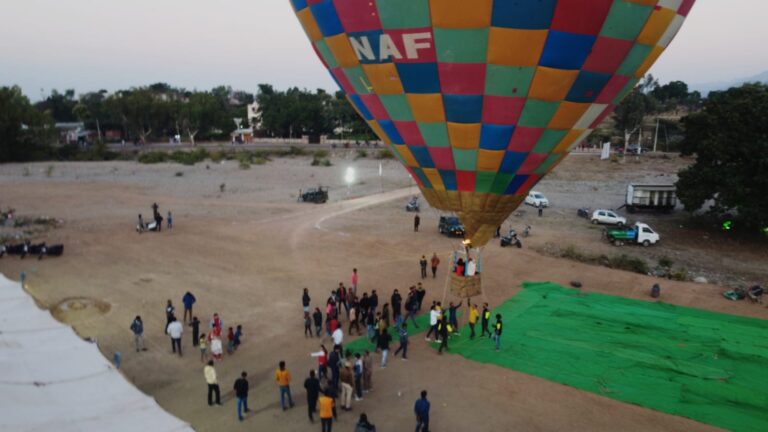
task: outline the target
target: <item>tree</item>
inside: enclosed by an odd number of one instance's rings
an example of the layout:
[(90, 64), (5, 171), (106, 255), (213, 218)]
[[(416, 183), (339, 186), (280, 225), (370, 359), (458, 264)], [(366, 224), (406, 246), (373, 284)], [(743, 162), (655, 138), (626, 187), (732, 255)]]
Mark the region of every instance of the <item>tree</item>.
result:
[(615, 127), (618, 134), (625, 136), (641, 126), (646, 116), (657, 110), (657, 102), (651, 95), (654, 90), (658, 87), (658, 81), (651, 75), (647, 75), (626, 97), (614, 110)]
[(764, 84), (747, 84), (742, 87), (711, 93), (705, 103), (702, 111), (683, 118), (686, 135), (680, 147), (684, 155), (696, 155), (696, 163), (681, 171), (677, 184), (679, 197), (687, 211), (698, 211), (710, 200), (714, 203), (708, 212), (714, 216), (721, 217), (729, 213), (734, 214), (746, 226), (761, 228), (768, 226), (768, 178), (765, 174), (768, 170), (768, 87)]
[(41, 112), (34, 108), (22, 93), (19, 87), (0, 87), (0, 162), (23, 161), (41, 159), (49, 157), (49, 146), (55, 135), (53, 120), (48, 113)]

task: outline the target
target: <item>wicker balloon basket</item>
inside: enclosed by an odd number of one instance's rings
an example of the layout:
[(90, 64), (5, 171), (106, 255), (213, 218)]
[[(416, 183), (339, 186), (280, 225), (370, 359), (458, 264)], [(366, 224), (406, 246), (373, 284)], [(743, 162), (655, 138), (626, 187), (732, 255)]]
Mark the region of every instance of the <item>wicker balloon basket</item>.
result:
[(450, 287), (452, 295), (462, 298), (470, 298), (482, 294), (481, 277), (479, 273), (471, 276), (460, 276), (453, 273), (450, 277)]

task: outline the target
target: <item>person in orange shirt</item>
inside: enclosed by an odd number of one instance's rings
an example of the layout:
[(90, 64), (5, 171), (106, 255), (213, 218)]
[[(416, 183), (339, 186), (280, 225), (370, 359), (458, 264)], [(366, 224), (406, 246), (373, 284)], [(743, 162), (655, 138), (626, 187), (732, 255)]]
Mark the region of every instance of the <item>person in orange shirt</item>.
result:
[(275, 372), (276, 381), (279, 387), (280, 391), (280, 401), (283, 411), (287, 410), (285, 403), (285, 397), (287, 394), (288, 401), (291, 408), (295, 405), (292, 400), (290, 389), (291, 376), (289, 372), (285, 367), (285, 361), (279, 361), (279, 369)]
[(322, 430), (322, 432), (332, 432), (332, 423), (334, 418), (336, 418), (334, 407), (334, 400), (331, 396), (329, 391), (327, 390), (319, 397), (319, 407)]

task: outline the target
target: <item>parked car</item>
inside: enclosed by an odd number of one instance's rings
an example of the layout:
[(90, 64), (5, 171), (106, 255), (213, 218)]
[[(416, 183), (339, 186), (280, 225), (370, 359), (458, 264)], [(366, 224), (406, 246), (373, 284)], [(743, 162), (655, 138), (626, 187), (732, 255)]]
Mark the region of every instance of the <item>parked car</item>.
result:
[(460, 237), (464, 237), (465, 230), (458, 217), (452, 216), (441, 216), (439, 222), (438, 227), (438, 231), (442, 234), (450, 236)]
[(625, 217), (617, 215), (614, 211), (602, 209), (599, 209), (594, 211), (591, 217), (591, 222), (594, 224), (599, 224), (616, 225), (620, 227), (626, 225), (627, 221)]
[(328, 189), (321, 186), (317, 188), (311, 188), (304, 191), (299, 190), (299, 202), (309, 202), (317, 204), (321, 204), (327, 202), (328, 198)]
[(525, 200), (525, 204), (530, 205), (536, 207), (548, 207), (549, 203), (548, 199), (541, 193), (536, 191), (530, 191), (527, 196)]
[(625, 227), (608, 229), (606, 232), (606, 236), (609, 242), (610, 242), (617, 246), (622, 246), (625, 244), (632, 244), (641, 245), (645, 247), (655, 244), (660, 241), (660, 235), (654, 231), (651, 227), (644, 223), (637, 222), (633, 227)]

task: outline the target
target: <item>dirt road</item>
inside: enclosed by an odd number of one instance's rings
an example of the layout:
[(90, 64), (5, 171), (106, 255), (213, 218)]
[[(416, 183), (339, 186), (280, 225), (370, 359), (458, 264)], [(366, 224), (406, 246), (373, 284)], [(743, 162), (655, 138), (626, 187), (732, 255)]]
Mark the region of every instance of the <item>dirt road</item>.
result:
[[(419, 256), (436, 252), (446, 260), (458, 242), (436, 234), (437, 212), (424, 208), (421, 233), (413, 233), (412, 216), (402, 210), (408, 196), (415, 191), (395, 165), (387, 165), (384, 180), (377, 179), (377, 162), (358, 161), (361, 180), (348, 201), (340, 181), (345, 163), (337, 161), (332, 169), (306, 167), (295, 160), (279, 160), (245, 173), (229, 166), (169, 168), (185, 172), (180, 179), (166, 166), (150, 167), (118, 163), (89, 165), (85, 171), (78, 165), (56, 164), (54, 177), (19, 175), (23, 167), (7, 166), (0, 170), (0, 179), (14, 186), (3, 191), (2, 202), (10, 202), (22, 213), (63, 217), (65, 225), (49, 233), (50, 241), (66, 243), (65, 257), (40, 261), (0, 259), (0, 271), (11, 276), (27, 272), (30, 290), (43, 305), (52, 308), (73, 298), (95, 299), (99, 309), (63, 315), (81, 335), (95, 337), (106, 356), (122, 351), (124, 375), (171, 412), (201, 431), (241, 430), (307, 431), (320, 429), (308, 423), (302, 381), (315, 362), (309, 355), (321, 341), (303, 338), (300, 298), (302, 287), (309, 287), (313, 305), (321, 305), (340, 280), (348, 284), (352, 267), (359, 268), (361, 292), (374, 289), (387, 298), (395, 287), (402, 291), (419, 280)], [(408, 363), (394, 358), (387, 369), (374, 371), (374, 390), (349, 413), (341, 412), (338, 430), (351, 430), (358, 414), (365, 411), (382, 432), (413, 428), (412, 405), (422, 388), (430, 391), (434, 431), (497, 430), (569, 431), (714, 430), (706, 425), (618, 402), (516, 372), (473, 363), (453, 355), (439, 356), (418, 337), (413, 337)], [(544, 257), (529, 248), (510, 250), (491, 244), (484, 253), (485, 299), (494, 305), (514, 295), (523, 280), (549, 280), (565, 284), (579, 278), (589, 290), (645, 299), (654, 278)], [(199, 353), (192, 348), (189, 332), (184, 335), (184, 358), (171, 356), (169, 339), (163, 334), (165, 301), (171, 298), (181, 315), (181, 297), (188, 289), (198, 297), (194, 312), (206, 324), (213, 312), (220, 312), (226, 326), (244, 325), (242, 349), (217, 365), (226, 404), (221, 408), (208, 408)], [(664, 301), (724, 312), (768, 318), (767, 309), (722, 301), (717, 286), (664, 282)], [(174, 231), (138, 235), (133, 229), (135, 214), (148, 213), (151, 202), (158, 202), (161, 211), (174, 210)], [(293, 394), (298, 407), (282, 413), (273, 374), (280, 359), (285, 360), (294, 378)], [(252, 391), (248, 402), (254, 412), (240, 425), (231, 392), (232, 384), (242, 369), (248, 371)], [(296, 204), (295, 191), (319, 180), (336, 186), (329, 205)], [(137, 313), (144, 317), (149, 352), (133, 353), (129, 324)], [(435, 280), (426, 278), (427, 300), (443, 298), (444, 264)], [(556, 226), (541, 225), (526, 243), (535, 243), (557, 235)], [(288, 168), (296, 168), (288, 182), (283, 179)], [(215, 186), (226, 181), (226, 193), (219, 193)], [(33, 173), (41, 172), (43, 167), (33, 166)]]

